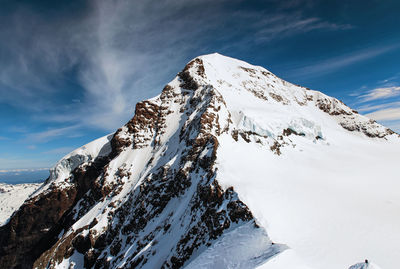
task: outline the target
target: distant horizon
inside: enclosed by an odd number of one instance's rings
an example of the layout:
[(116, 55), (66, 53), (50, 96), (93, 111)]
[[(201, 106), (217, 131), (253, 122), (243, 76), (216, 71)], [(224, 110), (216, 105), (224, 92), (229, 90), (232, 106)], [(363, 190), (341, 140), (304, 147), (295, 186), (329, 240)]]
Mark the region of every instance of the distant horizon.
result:
[(10, 173), (27, 172), (32, 172), (45, 170), (49, 170), (51, 168), (46, 167), (43, 167), (39, 168), (28, 168), (16, 169), (0, 170), (0, 176), (1, 174), (2, 173)]
[(43, 169), (23, 169), (23, 171), (15, 172), (16, 171), (4, 172), (5, 171), (0, 172), (0, 183), (11, 184), (35, 183), (41, 183), (45, 181), (49, 176), (49, 170)]

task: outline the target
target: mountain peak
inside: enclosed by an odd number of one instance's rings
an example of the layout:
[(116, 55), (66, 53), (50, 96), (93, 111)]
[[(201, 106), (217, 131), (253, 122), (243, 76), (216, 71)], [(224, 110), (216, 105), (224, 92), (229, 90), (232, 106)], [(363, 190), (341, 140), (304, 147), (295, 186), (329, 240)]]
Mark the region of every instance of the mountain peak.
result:
[(243, 67), (254, 67), (254, 66), (244, 61), (238, 59), (223, 55), (219, 53), (215, 52), (210, 54), (201, 55), (197, 57), (192, 60), (199, 59), (213, 66), (218, 69), (218, 67), (220, 68), (223, 66), (227, 67), (228, 65), (232, 68), (236, 66), (238, 67), (242, 66)]
[[(294, 114), (298, 117), (316, 122), (322, 121), (318, 113), (310, 113), (315, 107), (329, 115), (345, 130), (360, 132), (370, 137), (383, 137), (393, 134), (392, 131), (361, 115), (347, 106), (341, 101), (317, 91), (293, 84), (281, 79), (263, 67), (251, 65), (245, 62), (216, 53), (196, 57), (190, 61), (172, 82), (167, 87), (197, 90), (207, 87), (212, 87), (222, 98), (231, 114), (246, 114), (245, 110), (252, 109), (257, 105), (260, 110), (275, 116), (280, 125), (284, 122), (291, 121)], [(288, 122), (286, 127), (291, 128)]]

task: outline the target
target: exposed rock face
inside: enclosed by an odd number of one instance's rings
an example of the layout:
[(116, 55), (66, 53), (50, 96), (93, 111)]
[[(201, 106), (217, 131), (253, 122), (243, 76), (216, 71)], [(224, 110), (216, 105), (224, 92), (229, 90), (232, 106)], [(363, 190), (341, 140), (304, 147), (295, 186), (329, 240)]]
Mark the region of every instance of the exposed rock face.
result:
[[(72, 224), (74, 220), (70, 214), (73, 207), (82, 197), (96, 201), (105, 195), (109, 191), (101, 187), (95, 180), (101, 172), (108, 158), (99, 157), (85, 167), (76, 168), (72, 173), (73, 183), (70, 187), (60, 188), (51, 185), (48, 191), (39, 194), (26, 201), (17, 212), (13, 215), (8, 223), (0, 228), (0, 240), (1, 244), (0, 253), (0, 264), (10, 268), (30, 268), (32, 264), (40, 255), (57, 241), (57, 236), (62, 230), (67, 228)], [(90, 190), (90, 195), (85, 194)]]
[[(157, 253), (150, 248), (144, 251), (145, 246), (158, 244), (156, 239), (167, 235), (172, 228), (176, 237), (169, 246), (172, 251), (157, 264), (163, 268), (180, 268), (201, 246), (208, 246), (226, 230), (252, 221), (255, 229), (259, 229), (249, 209), (240, 201), (232, 188), (223, 191), (215, 178), (215, 170), (214, 166), (218, 144), (216, 136), (228, 131), (230, 120), (228, 112), (225, 119), (218, 116), (219, 109), (226, 109), (223, 98), (210, 86), (200, 86), (192, 76), (191, 71), (204, 77), (204, 68), (200, 59), (196, 59), (188, 64), (179, 75), (181, 89), (167, 85), (157, 101), (145, 101), (137, 104), (134, 117), (115, 133), (111, 141), (111, 151), (108, 155), (83, 163), (72, 171), (68, 187), (60, 188), (55, 184), (25, 203), (6, 226), (1, 227), (1, 251), (0, 264), (10, 268), (29, 268), (33, 266), (39, 268), (53, 268), (75, 253), (81, 253), (84, 257), (84, 268), (116, 268), (122, 263), (131, 268), (142, 266)], [(124, 194), (124, 198), (112, 199), (118, 195), (125, 183), (121, 178), (128, 178), (131, 172), (122, 165), (113, 177), (121, 179), (107, 182), (110, 176), (109, 167), (115, 159), (129, 149), (159, 148), (162, 137), (165, 133), (167, 116), (172, 113), (182, 115), (179, 131), (171, 135), (169, 141), (176, 140), (181, 145), (178, 152), (169, 152), (167, 148), (163, 148), (163, 154), (176, 154), (181, 156), (173, 162), (169, 159), (164, 158), (156, 163), (149, 159), (147, 165), (150, 169), (145, 178), (139, 182), (137, 186)], [(91, 218), (81, 225), (75, 224), (98, 204), (103, 204), (102, 228), (98, 228), (98, 218)], [(183, 213), (177, 215), (169, 205), (179, 202), (185, 204)], [(174, 108), (171, 104), (178, 104)]]
[(27, 201), (22, 206), (10, 220), (6, 225), (0, 228), (1, 255), (0, 264), (6, 268), (27, 268), (31, 267), (34, 260), (54, 242), (54, 238), (60, 230), (59, 223), (62, 217), (72, 204), (76, 196), (76, 188), (64, 190), (55, 190), (47, 194)]
[(346, 106), (341, 101), (327, 97), (321, 97), (314, 102), (318, 108), (332, 116), (337, 116), (338, 121), (341, 126), (345, 129), (349, 131), (356, 131), (364, 133), (367, 137), (377, 137), (382, 138), (388, 135), (394, 134), (393, 131), (378, 124), (374, 121), (362, 116), (358, 115), (358, 112), (353, 110)]
[[(137, 104), (134, 117), (111, 137), (87, 146), (80, 151), (67, 156), (54, 169), (51, 177), (37, 194), (25, 202), (5, 226), (0, 227), (0, 264), (6, 268), (79, 268), (79, 264), (87, 268), (182, 268), (225, 234), (247, 224), (256, 231), (265, 230), (257, 224), (253, 214), (232, 187), (223, 188), (218, 181), (217, 155), (221, 136), (226, 136), (237, 142), (254, 143), (280, 156), (282, 147), (297, 145), (291, 140), (294, 135), (314, 140), (325, 140), (319, 128), (312, 122), (303, 119), (292, 121), (286, 126), (278, 126), (276, 132), (257, 125), (257, 121), (230, 109), (229, 104), (219, 89), (230, 83), (222, 79), (214, 80), (213, 73), (207, 73), (202, 58), (196, 58), (187, 65), (172, 82), (165, 86), (160, 96)], [(339, 125), (350, 131), (359, 131), (371, 137), (385, 137), (391, 133), (378, 124), (367, 121), (337, 100), (309, 90), (289, 84), (262, 68), (239, 67), (249, 79), (239, 80), (240, 86), (259, 100), (275, 106), (291, 106), (306, 107), (309, 103), (336, 119)], [(292, 92), (280, 92), (277, 88), (283, 85), (287, 87), (298, 87)], [(279, 252), (272, 251), (262, 259), (267, 259)], [(267, 240), (267, 248), (274, 248), (274, 244)], [(238, 80), (243, 75), (234, 73)]]

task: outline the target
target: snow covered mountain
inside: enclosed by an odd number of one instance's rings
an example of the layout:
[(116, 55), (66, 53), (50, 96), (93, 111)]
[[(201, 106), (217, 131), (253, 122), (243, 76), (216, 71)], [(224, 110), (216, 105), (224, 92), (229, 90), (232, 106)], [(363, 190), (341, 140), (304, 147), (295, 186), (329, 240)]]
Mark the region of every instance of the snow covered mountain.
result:
[[(400, 208), (398, 156), (400, 149), (399, 135), (354, 111), (335, 98), (284, 81), (263, 68), (217, 54), (196, 57), (155, 97), (137, 104), (134, 117), (114, 134), (96, 140), (72, 152), (59, 161), (51, 171), (49, 178), (0, 229), (0, 265), (5, 268), (282, 268), (378, 268), (395, 269), (400, 251)], [(366, 259), (373, 262), (358, 263)]]
[(14, 211), (18, 209), (23, 203), (41, 184), (36, 183), (20, 184), (13, 185), (9, 184), (0, 183), (0, 226), (4, 224)]

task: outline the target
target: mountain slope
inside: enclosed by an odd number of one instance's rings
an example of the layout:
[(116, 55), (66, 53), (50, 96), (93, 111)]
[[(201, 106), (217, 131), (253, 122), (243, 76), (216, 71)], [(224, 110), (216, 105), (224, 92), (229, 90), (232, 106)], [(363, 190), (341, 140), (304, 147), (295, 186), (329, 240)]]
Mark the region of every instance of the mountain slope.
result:
[(32, 193), (42, 184), (31, 183), (27, 184), (17, 184), (15, 185), (0, 183), (0, 225), (3, 225), (16, 209), (17, 210), (29, 196)]
[(399, 248), (395, 243), (399, 237), (400, 220), (397, 213), (400, 202), (395, 190), (400, 185), (396, 177), (396, 156), (400, 151), (400, 140), (397, 134), (352, 110), (336, 99), (283, 81), (265, 69), (217, 54), (195, 58), (165, 87), (160, 95), (137, 104), (134, 117), (114, 134), (97, 140), (67, 155), (53, 168), (49, 179), (12, 217), (8, 223), (0, 228), (0, 263), (6, 267), (25, 268), (190, 268), (345, 268), (367, 257), (385, 268), (392, 268)]

